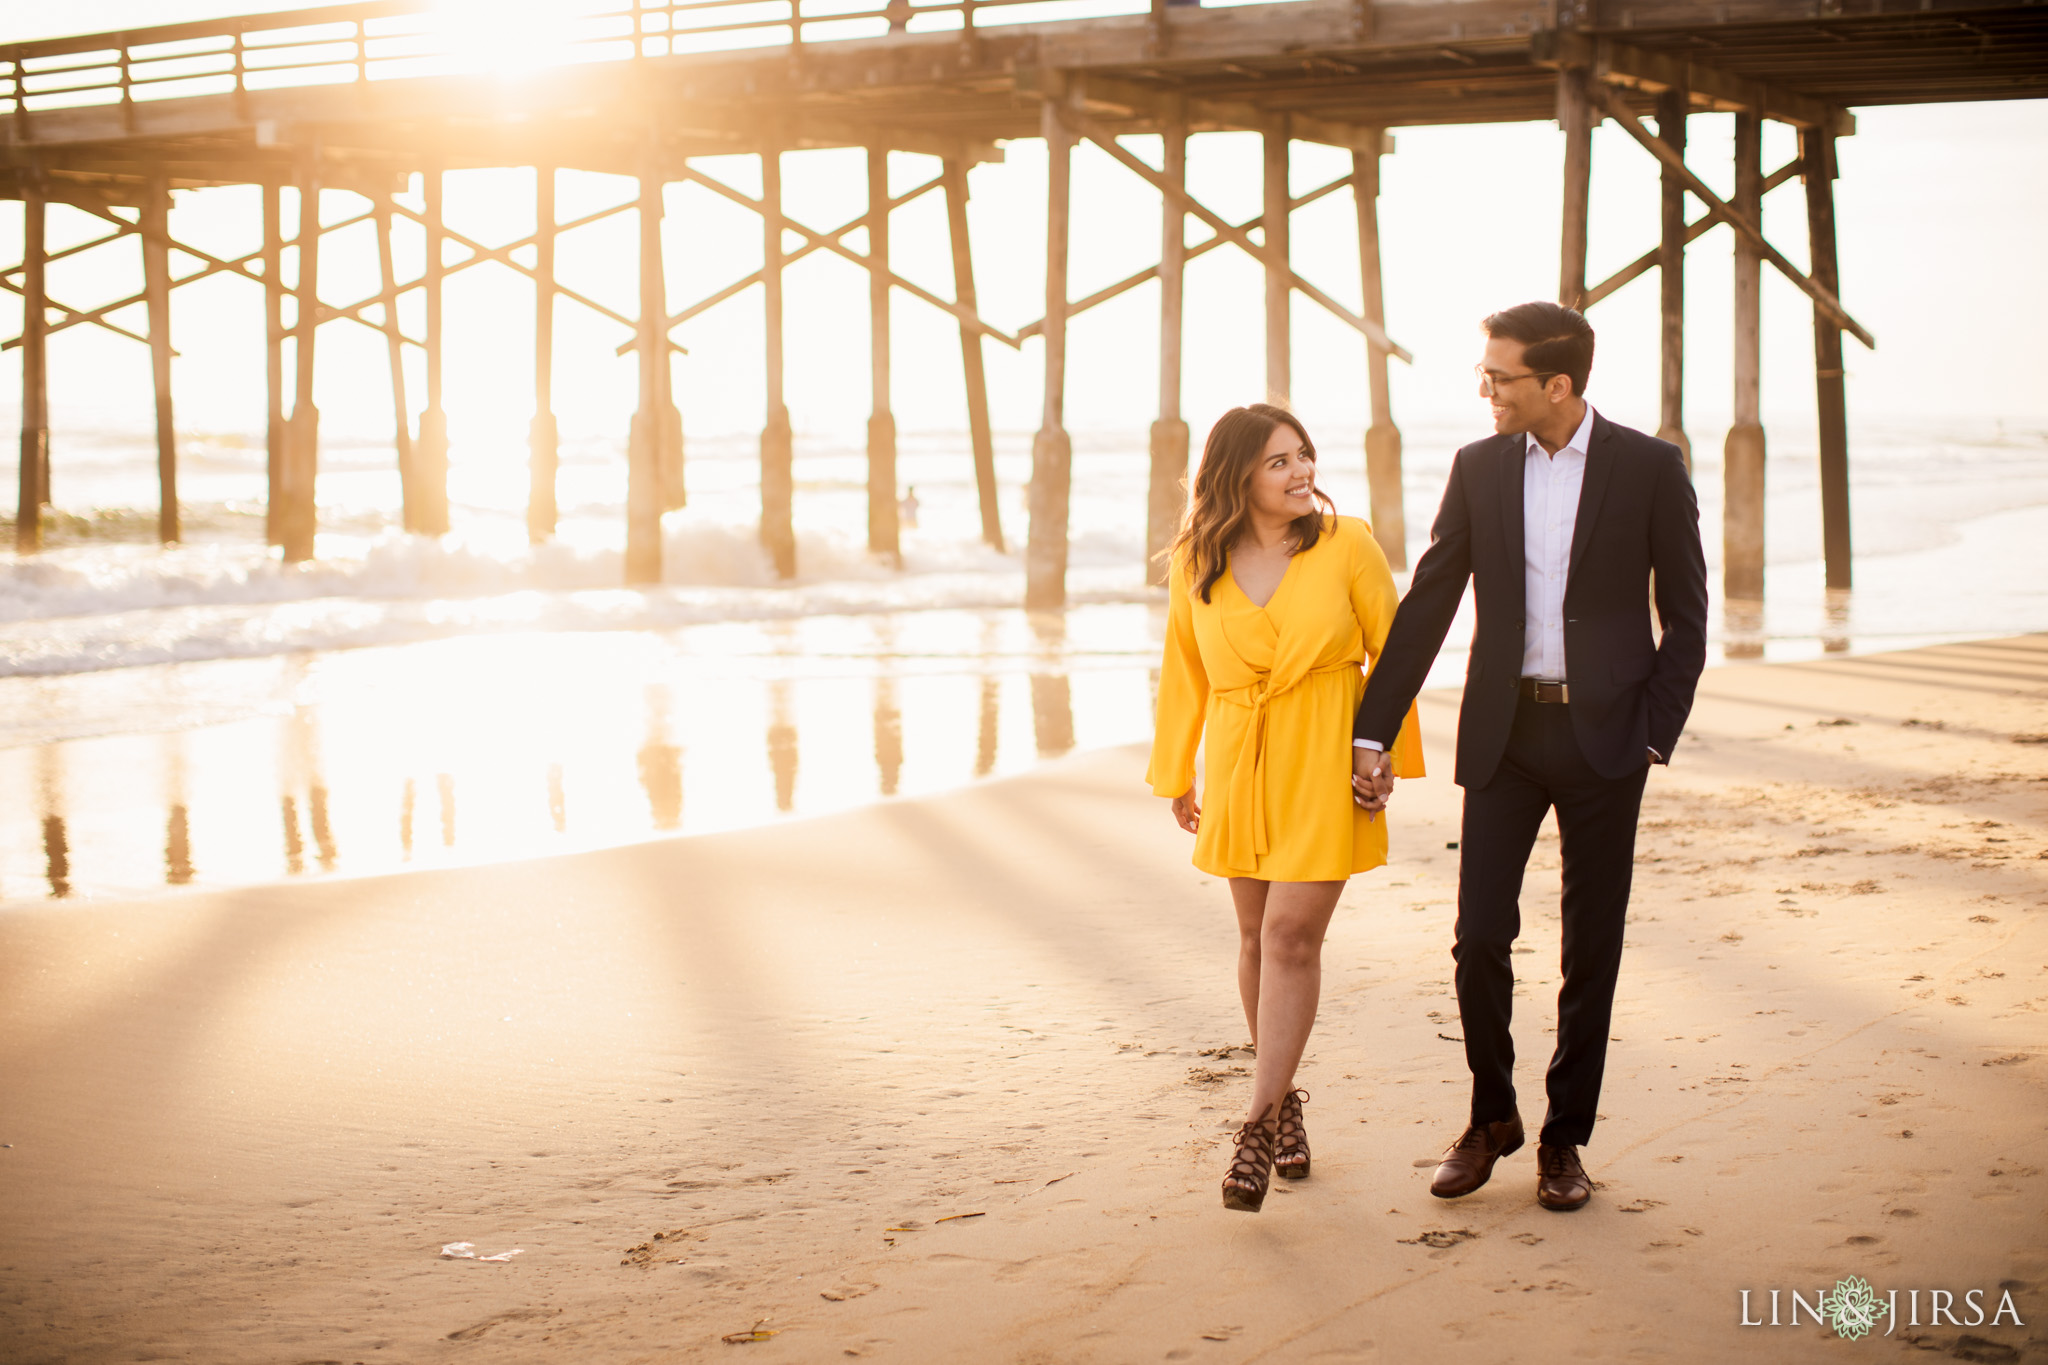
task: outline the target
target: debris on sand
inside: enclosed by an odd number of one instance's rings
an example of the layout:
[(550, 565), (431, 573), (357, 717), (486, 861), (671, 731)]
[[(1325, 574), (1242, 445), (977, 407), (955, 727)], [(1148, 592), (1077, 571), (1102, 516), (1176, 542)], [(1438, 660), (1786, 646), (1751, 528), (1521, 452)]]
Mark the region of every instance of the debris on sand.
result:
[(473, 1243), (465, 1241), (443, 1245), (438, 1254), (441, 1259), (464, 1259), (481, 1262), (508, 1263), (515, 1257), (523, 1253), (523, 1249), (517, 1248), (486, 1256), (480, 1256), (475, 1252)]

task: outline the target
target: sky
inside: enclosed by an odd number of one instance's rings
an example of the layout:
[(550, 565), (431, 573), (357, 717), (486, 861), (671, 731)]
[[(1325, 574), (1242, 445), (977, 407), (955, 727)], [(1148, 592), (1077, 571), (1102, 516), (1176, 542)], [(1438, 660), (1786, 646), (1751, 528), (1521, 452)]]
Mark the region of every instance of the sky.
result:
[[(2048, 193), (2048, 102), (1861, 109), (1858, 135), (1841, 142), (1837, 194), (1843, 301), (1880, 343), (1874, 352), (1847, 341), (1851, 418), (2048, 419), (2036, 318), (2048, 299), (2048, 258), (2037, 249)], [(1551, 123), (1398, 129), (1381, 196), (1388, 331), (1417, 357), (1393, 370), (1396, 421), (1484, 428), (1471, 376), (1486, 312), (1556, 291), (1562, 137)], [(532, 286), (489, 264), (448, 283), (448, 406), (453, 440), (522, 442), (531, 407)], [(869, 412), (867, 284), (857, 267), (819, 252), (788, 272), (788, 393), (798, 432), (858, 433)], [(219, 277), (177, 292), (174, 325), (180, 426), (198, 432), (260, 432), (263, 409), (261, 291), (248, 281)], [(1257, 264), (1228, 246), (1189, 267), (1184, 412), (1197, 437), (1224, 408), (1263, 397), (1263, 295)], [(1044, 311), (1044, 145), (1025, 140), (971, 175), (973, 240), (983, 316), (1011, 331)], [(1079, 432), (1141, 432), (1157, 411), (1158, 286), (1146, 284), (1071, 324), (1067, 426)], [(676, 330), (690, 354), (674, 370), (686, 427), (697, 434), (752, 432), (762, 421), (761, 295), (753, 288)], [(1159, 197), (1096, 148), (1076, 152), (1071, 296), (1077, 298), (1157, 261)], [(1731, 232), (1719, 227), (1691, 247), (1687, 272), (1687, 425), (1696, 447), (1722, 440), (1731, 390)], [(83, 327), (51, 343), (52, 406), (57, 426), (127, 427), (148, 422), (150, 382), (144, 347)], [(558, 308), (556, 406), (566, 433), (623, 432), (637, 380), (617, 326), (566, 302)], [(669, 187), (664, 228), (673, 308), (758, 267), (761, 231), (751, 216), (696, 186)], [(1657, 428), (1657, 282), (1654, 270), (1590, 312), (1600, 342), (1589, 396), (1616, 420)], [(964, 427), (958, 334), (951, 318), (898, 291), (892, 304), (896, 419), (906, 431)], [(1654, 245), (1659, 217), (1657, 164), (1610, 123), (1595, 134), (1590, 276), (1596, 280)], [(1356, 430), (1367, 419), (1362, 341), (1300, 294), (1293, 300), (1294, 403), (1312, 428)], [(325, 432), (373, 434), (392, 426), (383, 340), (369, 330), (339, 323), (321, 331), (317, 395)], [(1790, 282), (1765, 271), (1763, 403), (1768, 426), (1812, 429), (1812, 308)], [(61, 6), (0, 0), (0, 41), (273, 8), (149, 0), (72, 0)], [(495, 245), (532, 231), (533, 174), (514, 169), (452, 173), (446, 194), (449, 225)], [(561, 277), (624, 312), (635, 312), (635, 215), (629, 212), (562, 238)], [(1339, 192), (1295, 216), (1295, 269), (1350, 306), (1359, 298), (1354, 205)], [(863, 212), (863, 154), (828, 150), (784, 157), (787, 211), (817, 229)], [(1259, 139), (1245, 133), (1196, 137), (1189, 170), (1192, 192), (1233, 222), (1259, 213)], [(179, 194), (172, 232), (211, 251), (238, 254), (258, 245), (257, 195), (247, 189)], [(942, 197), (933, 193), (895, 215), (895, 270), (943, 296), (952, 294)], [(1017, 432), (1038, 426), (1043, 350), (985, 345), (996, 426)], [(53, 266), (49, 288), (66, 302), (91, 307), (140, 283), (132, 242)], [(322, 243), (322, 297), (348, 302), (376, 292), (375, 241), (364, 224)], [(1690, 121), (1689, 163), (1720, 193), (1732, 188), (1730, 115), (1700, 115)], [(1796, 179), (1766, 200), (1764, 230), (1794, 263), (1807, 263), (1804, 199)], [(564, 172), (558, 203), (563, 219), (632, 197), (628, 180)], [(1348, 172), (1348, 153), (1295, 143), (1296, 194)], [(705, 158), (699, 168), (755, 193), (757, 161)], [(936, 173), (935, 160), (894, 154), (891, 181), (899, 193)], [(52, 210), (52, 247), (99, 234), (81, 214)], [(20, 210), (0, 205), (0, 259), (18, 260)], [(1792, 130), (1767, 127), (1766, 169), (1791, 159)], [(18, 351), (0, 357), (0, 403), (18, 394)], [(421, 237), (400, 231), (400, 275), (418, 273)], [(328, 222), (355, 213), (364, 201), (332, 191), (321, 208)], [(16, 333), (20, 308), (0, 300), (0, 331)], [(1138, 137), (1129, 148), (1156, 163), (1158, 139)], [(415, 336), (424, 310), (416, 293), (403, 310)], [(415, 353), (409, 386), (417, 410), (424, 379)]]

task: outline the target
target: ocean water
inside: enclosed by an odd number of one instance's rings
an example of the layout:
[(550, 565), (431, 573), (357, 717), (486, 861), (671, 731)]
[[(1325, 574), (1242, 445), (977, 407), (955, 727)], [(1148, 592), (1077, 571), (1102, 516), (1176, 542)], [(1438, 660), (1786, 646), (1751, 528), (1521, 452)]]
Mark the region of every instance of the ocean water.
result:
[[(153, 458), (143, 432), (62, 432), (55, 457), (56, 516), (46, 553), (0, 557), (0, 902), (127, 895), (520, 856), (792, 818), (1018, 771), (1066, 751), (1146, 737), (1164, 603), (1141, 566), (1145, 464), (1143, 432), (1077, 434), (1070, 609), (1060, 614), (1020, 611), (1029, 434), (1000, 434), (997, 459), (1008, 554), (982, 545), (964, 434), (905, 434), (900, 477), (919, 502), (900, 571), (864, 552), (865, 466), (858, 443), (800, 433), (797, 467), (798, 580), (776, 584), (755, 539), (756, 451), (748, 438), (693, 440), (687, 456), (690, 505), (665, 521), (665, 581), (651, 588), (620, 588), (623, 454), (614, 441), (570, 442), (563, 455), (561, 536), (537, 549), (525, 543), (523, 450), (461, 450), (450, 480), (456, 532), (438, 543), (400, 533), (391, 450), (366, 443), (323, 450), (319, 559), (288, 568), (263, 546), (261, 440), (194, 437), (181, 450), (186, 544), (155, 546)], [(1768, 597), (1760, 634), (1715, 626), (1716, 653), (1792, 658), (2048, 628), (2048, 430), (2041, 424), (1891, 422), (1852, 433), (1856, 590), (1831, 597), (1821, 584), (1818, 491), (1811, 440), (1789, 422), (1771, 429)], [(1422, 423), (1405, 428), (1410, 557), (1420, 554), (1452, 451), (1471, 429)], [(1359, 432), (1321, 433), (1324, 483), (1346, 513), (1366, 511)], [(1710, 566), (1719, 565), (1719, 427), (1697, 423), (1696, 477)], [(1456, 681), (1469, 625), (1456, 625), (1432, 680)]]

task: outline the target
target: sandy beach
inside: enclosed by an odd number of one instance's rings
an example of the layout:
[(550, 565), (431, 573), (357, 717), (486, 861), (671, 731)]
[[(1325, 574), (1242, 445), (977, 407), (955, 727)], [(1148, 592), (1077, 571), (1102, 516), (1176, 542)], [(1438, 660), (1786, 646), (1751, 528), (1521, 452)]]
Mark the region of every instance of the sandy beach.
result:
[[(2048, 635), (1709, 673), (1676, 765), (1651, 778), (1600, 1126), (1584, 1157), (1601, 1187), (1586, 1211), (1559, 1217), (1535, 1206), (1533, 1151), (1506, 1160), (1486, 1190), (1451, 1204), (1427, 1195), (1428, 1169), (1462, 1122), (1467, 1092), (1449, 960), (1459, 795), (1445, 775), (1402, 785), (1392, 808), (1393, 865), (1352, 882), (1327, 942), (1325, 1006), (1303, 1070), (1316, 1171), (1252, 1216), (1223, 1212), (1215, 1189), (1247, 1088), (1226, 886), (1199, 873), (1132, 747), (1077, 754), (1018, 777), (795, 823), (496, 866), (32, 909), (0, 916), (0, 1357), (14, 1365), (103, 1361), (292, 1362), (871, 1360), (977, 1362), (1855, 1359), (1915, 1348), (1966, 1361), (2048, 1360)], [(1853, 1274), (1886, 1291), (1952, 1291), (1958, 1322), (1882, 1323), (1860, 1343), (1814, 1325), (1743, 1327), (1740, 1290), (1765, 1318), (1772, 1289), (1814, 1295)], [(1525, 1119), (1538, 1119), (1557, 961), (1556, 845), (1547, 831), (1525, 895), (1518, 1075)], [(1427, 693), (1422, 712), (1435, 771), (1447, 775), (1456, 694)], [(2024, 1325), (1987, 1318), (2007, 1293)]]

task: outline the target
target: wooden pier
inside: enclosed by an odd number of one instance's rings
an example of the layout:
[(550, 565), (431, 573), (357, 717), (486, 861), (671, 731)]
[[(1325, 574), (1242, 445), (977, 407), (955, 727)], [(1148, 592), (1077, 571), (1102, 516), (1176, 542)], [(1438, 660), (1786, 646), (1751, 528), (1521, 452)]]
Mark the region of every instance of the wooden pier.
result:
[[(631, 584), (661, 580), (661, 515), (685, 500), (683, 421), (672, 396), (675, 327), (758, 286), (765, 311), (760, 538), (779, 576), (795, 576), (793, 435), (783, 393), (783, 273), (801, 256), (828, 251), (869, 272), (872, 318), (868, 547), (900, 562), (888, 299), (899, 289), (957, 318), (983, 538), (1002, 549), (982, 346), (1041, 341), (1046, 374), (1029, 497), (1026, 606), (1064, 603), (1072, 446), (1063, 411), (1068, 326), (1090, 308), (1157, 278), (1160, 284), (1160, 388), (1145, 518), (1148, 556), (1178, 520), (1190, 445), (1179, 402), (1184, 271), (1202, 253), (1236, 246), (1264, 268), (1267, 395), (1290, 399), (1289, 313), (1297, 294), (1357, 331), (1372, 414), (1364, 449), (1374, 524), (1397, 567), (1405, 563), (1400, 434), (1390, 407), (1388, 361), (1409, 359), (1383, 314), (1378, 213), (1381, 161), (1400, 126), (1556, 119), (1565, 133), (1559, 299), (1587, 309), (1653, 269), (1662, 287), (1661, 435), (1689, 450), (1682, 405), (1686, 246), (1722, 222), (1734, 236), (1735, 422), (1726, 440), (1725, 596), (1752, 605), (1763, 597), (1764, 434), (1759, 418), (1759, 278), (1774, 268), (1812, 299), (1827, 584), (1849, 587), (1851, 543), (1842, 333), (1876, 344), (1840, 297), (1833, 203), (1836, 139), (1854, 132), (1853, 106), (2048, 96), (2048, 4), (2033, 0), (1308, 0), (1209, 9), (1157, 0), (1128, 14), (1053, 22), (1010, 22), (1017, 0), (955, 0), (821, 13), (814, 0), (622, 2), (542, 34), (548, 62), (514, 79), (468, 68), (470, 39), (424, 0), (376, 1), (0, 46), (0, 196), (22, 201), (24, 257), (0, 282), (23, 298), (23, 400), (17, 550), (36, 551), (53, 478), (46, 392), (49, 335), (90, 324), (151, 347), (163, 541), (179, 539), (172, 354), (175, 289), (219, 273), (249, 279), (266, 293), (270, 537), (289, 561), (315, 555), (320, 416), (312, 401), (318, 328), (345, 322), (381, 331), (389, 350), (405, 528), (430, 537), (449, 530), (447, 421), (442, 406), (443, 290), (450, 274), (492, 260), (534, 280), (537, 335), (528, 527), (536, 542), (554, 533), (557, 434), (551, 400), (555, 305), (563, 299), (610, 319), (639, 360), (639, 402), (629, 431), (625, 572)], [(1038, 137), (1049, 145), (1045, 316), (1009, 333), (979, 316), (966, 211), (968, 168), (1001, 159), (1004, 141)], [(1157, 190), (1166, 209), (1159, 264), (1079, 300), (1068, 296), (1072, 148), (1085, 139)], [(671, 314), (659, 230), (664, 184), (694, 182), (760, 216), (763, 268)], [(1661, 240), (1606, 281), (1585, 270), (1593, 127), (1611, 119), (1661, 165)], [(537, 230), (492, 248), (447, 227), (440, 206), (448, 170), (510, 165), (537, 169)], [(621, 212), (638, 216), (639, 309), (630, 317), (562, 283), (553, 266), (561, 235)], [(820, 232), (784, 212), (781, 153), (819, 147), (866, 149), (869, 197), (864, 216)], [(1263, 135), (1262, 214), (1234, 224), (1188, 194), (1184, 175), (1190, 138), (1226, 129)], [(1345, 189), (1355, 198), (1363, 291), (1356, 308), (1316, 287), (1289, 249), (1290, 214)], [(230, 260), (172, 239), (166, 219), (171, 192), (261, 185), (263, 247)], [(931, 191), (945, 196), (956, 287), (946, 300), (889, 269), (890, 213)], [(90, 305), (50, 297), (50, 260), (137, 240), (146, 278), (141, 296)], [(321, 237), (369, 218), (380, 236), (381, 286), (371, 297), (338, 302), (315, 292)], [(1735, 196), (1721, 200), (1686, 162), (1686, 118), (1702, 110), (1736, 113)], [(1812, 271), (1801, 271), (1760, 232), (1762, 197), (1796, 178), (1804, 181)], [(636, 177), (638, 194), (613, 208), (558, 222), (553, 172), (567, 168)], [(1298, 197), (1289, 191), (1289, 146), (1298, 140), (1348, 149), (1351, 173)], [(55, 203), (102, 219), (105, 235), (56, 254), (46, 249), (45, 215)], [(397, 218), (416, 221), (428, 238), (423, 275), (396, 279), (390, 233)], [(694, 159), (739, 153), (761, 158), (758, 199), (706, 173)], [(883, 168), (892, 149), (937, 157), (937, 175), (892, 197)], [(1765, 119), (1799, 129), (1800, 156), (1767, 173), (1759, 154)], [(424, 350), (426, 391), (415, 420), (405, 385), (404, 348)], [(425, 298), (424, 336), (403, 333), (397, 302), (416, 289)], [(323, 225), (323, 191), (358, 195), (369, 207)], [(1118, 139), (1159, 135), (1164, 157), (1155, 167)], [(146, 304), (146, 336), (109, 319), (137, 301)], [(423, 211), (397, 197), (419, 175)], [(1187, 245), (1188, 217), (1210, 234)], [(1686, 222), (1688, 193), (1707, 211)], [(200, 265), (173, 275), (172, 254)]]

